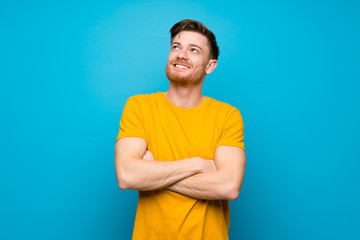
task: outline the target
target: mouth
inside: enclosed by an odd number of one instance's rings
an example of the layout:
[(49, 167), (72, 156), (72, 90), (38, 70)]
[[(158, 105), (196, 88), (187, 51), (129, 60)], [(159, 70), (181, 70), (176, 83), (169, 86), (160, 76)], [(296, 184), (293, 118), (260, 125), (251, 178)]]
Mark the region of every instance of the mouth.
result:
[(176, 64), (178, 63), (172, 65), (176, 68), (183, 69), (190, 69), (190, 67), (186, 65), (182, 64)]

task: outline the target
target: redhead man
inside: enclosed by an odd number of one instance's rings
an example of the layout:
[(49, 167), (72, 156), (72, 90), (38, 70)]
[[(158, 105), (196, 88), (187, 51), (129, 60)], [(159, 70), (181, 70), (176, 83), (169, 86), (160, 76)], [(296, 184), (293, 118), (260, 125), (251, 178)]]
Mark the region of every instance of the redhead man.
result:
[(115, 167), (118, 184), (121, 189), (131, 189), (140, 190), (133, 233), (133, 239), (153, 240), (157, 239), (176, 240), (227, 239), (230, 221), (229, 200), (234, 200), (239, 196), (244, 176), (246, 161), (243, 138), (243, 121), (239, 110), (231, 105), (203, 95), (201, 91), (206, 75), (211, 73), (217, 66), (219, 51), (215, 36), (206, 26), (197, 21), (187, 19), (177, 23), (170, 29), (171, 37), (171, 47), (166, 68), (166, 75), (169, 80), (169, 88), (167, 92), (159, 92), (151, 94), (140, 94), (127, 99), (120, 122), (120, 128), (115, 147)]

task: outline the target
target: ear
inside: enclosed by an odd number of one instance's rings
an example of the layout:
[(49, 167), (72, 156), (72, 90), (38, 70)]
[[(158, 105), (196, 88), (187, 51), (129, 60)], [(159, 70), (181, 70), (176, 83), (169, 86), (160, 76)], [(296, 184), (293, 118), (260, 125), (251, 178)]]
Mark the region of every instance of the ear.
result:
[(215, 59), (210, 59), (208, 64), (206, 68), (206, 74), (208, 74), (212, 73), (215, 68), (216, 68), (217, 64), (217, 60)]

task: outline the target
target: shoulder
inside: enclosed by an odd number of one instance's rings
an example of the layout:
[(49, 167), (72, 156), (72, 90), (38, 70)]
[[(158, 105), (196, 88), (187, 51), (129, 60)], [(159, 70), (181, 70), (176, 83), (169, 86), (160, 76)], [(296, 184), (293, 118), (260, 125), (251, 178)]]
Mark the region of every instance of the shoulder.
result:
[(210, 104), (212, 108), (217, 109), (218, 113), (222, 114), (223, 115), (228, 116), (233, 114), (236, 113), (240, 114), (240, 110), (236, 107), (228, 103), (221, 101), (215, 99), (211, 97), (208, 97), (210, 101)]
[(131, 96), (127, 99), (127, 102), (135, 102), (139, 104), (144, 104), (153, 102), (160, 97), (161, 92), (156, 92), (158, 93), (154, 93), (146, 94), (148, 93), (143, 94), (139, 94)]
[(129, 97), (128, 99), (137, 100), (151, 100), (157, 98), (159, 98), (162, 93), (163, 95), (163, 92), (158, 92), (154, 93), (147, 94), (149, 93), (147, 93), (134, 95)]

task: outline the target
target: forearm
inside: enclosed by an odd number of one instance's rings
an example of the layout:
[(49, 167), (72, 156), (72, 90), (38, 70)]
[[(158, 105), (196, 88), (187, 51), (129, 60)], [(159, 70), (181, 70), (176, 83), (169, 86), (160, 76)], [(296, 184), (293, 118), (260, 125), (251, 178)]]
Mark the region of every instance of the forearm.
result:
[(168, 190), (171, 190), (187, 196), (200, 199), (233, 200), (237, 198), (239, 194), (241, 187), (242, 183), (242, 179), (233, 179), (225, 174), (223, 174), (221, 170), (213, 172), (200, 173), (179, 181), (167, 187)]
[(115, 167), (118, 184), (121, 189), (148, 190), (160, 189), (172, 184), (185, 178), (198, 173), (205, 172), (208, 161), (200, 158), (190, 158), (174, 161), (155, 161), (155, 159), (151, 152), (147, 151), (147, 142), (143, 139), (135, 137), (126, 137), (118, 140), (115, 145)]
[(188, 177), (201, 172), (201, 167), (197, 164), (195, 159), (186, 159), (175, 161), (152, 161), (141, 159), (132, 159), (116, 166), (117, 172), (117, 176), (120, 189), (128, 189), (143, 190), (143, 191), (163, 188)]

